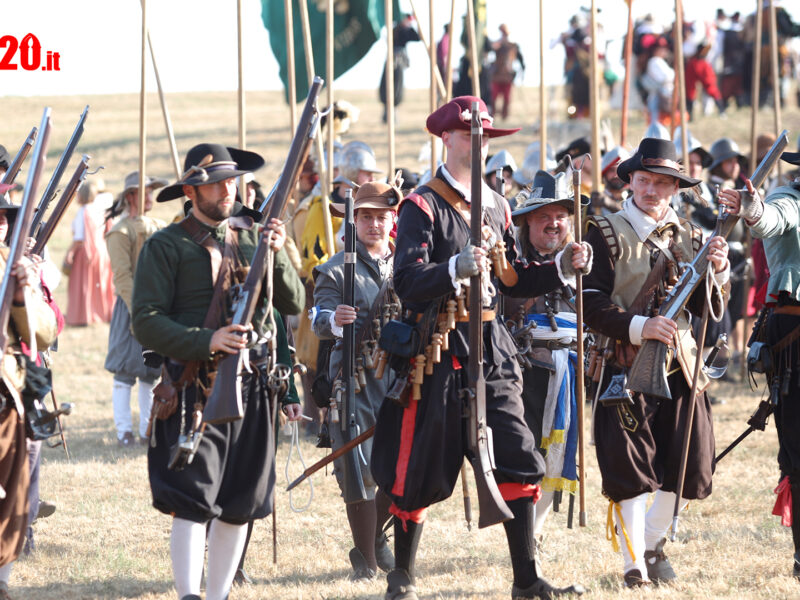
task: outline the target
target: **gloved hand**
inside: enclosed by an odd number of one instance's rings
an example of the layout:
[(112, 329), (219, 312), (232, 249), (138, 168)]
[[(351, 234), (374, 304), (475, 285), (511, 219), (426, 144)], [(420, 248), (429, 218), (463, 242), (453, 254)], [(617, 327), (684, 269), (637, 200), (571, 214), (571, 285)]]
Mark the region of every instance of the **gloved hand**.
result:
[(755, 223), (760, 219), (763, 214), (764, 208), (764, 203), (759, 194), (752, 184), (750, 180), (746, 180), (746, 189), (742, 189), (736, 190), (728, 189), (720, 191), (718, 197), (718, 202), (721, 206), (725, 206), (732, 214), (740, 216), (747, 222), (751, 224)]
[(478, 265), (475, 258), (475, 247), (471, 244), (469, 242), (459, 254), (456, 259), (455, 269), (457, 278), (464, 279), (477, 275), (479, 271)]
[(583, 275), (587, 274), (591, 271), (592, 259), (592, 248), (588, 243), (582, 242), (581, 244), (573, 243), (567, 244), (560, 254), (560, 263), (561, 271), (565, 277), (570, 278), (574, 277), (579, 272)]

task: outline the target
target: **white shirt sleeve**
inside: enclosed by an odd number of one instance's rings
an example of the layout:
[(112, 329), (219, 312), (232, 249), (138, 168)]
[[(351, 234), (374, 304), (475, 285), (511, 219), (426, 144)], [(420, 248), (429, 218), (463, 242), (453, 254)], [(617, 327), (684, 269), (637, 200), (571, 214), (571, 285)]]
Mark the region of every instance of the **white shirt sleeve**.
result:
[(85, 241), (85, 225), (84, 216), (85, 206), (81, 206), (78, 211), (72, 223), (73, 241)]

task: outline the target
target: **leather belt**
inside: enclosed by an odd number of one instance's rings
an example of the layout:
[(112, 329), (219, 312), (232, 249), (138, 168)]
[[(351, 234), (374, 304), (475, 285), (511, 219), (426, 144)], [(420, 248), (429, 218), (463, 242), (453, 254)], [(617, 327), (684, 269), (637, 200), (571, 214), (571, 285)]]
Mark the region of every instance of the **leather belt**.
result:
[(788, 305), (777, 306), (773, 308), (773, 314), (783, 314), (796, 315), (800, 316), (800, 305)]

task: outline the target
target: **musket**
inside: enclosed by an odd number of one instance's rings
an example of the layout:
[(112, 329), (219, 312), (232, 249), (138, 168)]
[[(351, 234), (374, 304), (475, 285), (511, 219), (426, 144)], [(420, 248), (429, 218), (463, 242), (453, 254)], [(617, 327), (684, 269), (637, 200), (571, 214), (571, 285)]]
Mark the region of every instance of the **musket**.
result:
[(753, 431), (764, 431), (766, 427), (766, 421), (774, 409), (774, 403), (768, 400), (761, 400), (754, 414), (747, 420), (748, 428), (733, 441), (728, 447), (715, 457), (714, 462), (715, 465), (730, 452)]
[[(686, 266), (680, 278), (659, 308), (659, 314), (674, 321), (681, 314), (693, 293), (706, 276), (709, 261), (708, 257), (710, 240), (717, 235), (727, 238), (739, 220), (738, 216), (727, 213), (718, 220), (715, 230), (697, 254), (692, 263)], [(628, 389), (663, 399), (671, 399), (666, 375), (668, 346), (662, 342), (654, 339), (645, 339), (637, 354), (628, 374)], [(779, 158), (781, 153), (788, 143), (788, 132), (784, 129), (750, 179), (756, 189), (760, 187)]]
[(40, 229), (33, 247), (31, 253), (41, 256), (45, 247), (65, 212), (69, 206), (82, 182), (86, 179), (88, 168), (89, 155), (84, 154), (73, 175), (61, 195), (48, 220)]
[[(318, 130), (319, 122), (319, 112), (316, 106), (316, 101), (323, 83), (321, 78), (315, 77), (279, 179), (271, 203), (262, 214), (261, 225), (265, 225), (273, 218), (279, 218), (294, 187), (301, 168), (307, 157), (310, 145)], [(247, 369), (249, 348), (236, 353), (223, 355), (219, 361), (210, 394), (207, 398), (203, 414), (203, 422), (221, 425), (244, 417), (240, 383), (242, 369)], [(231, 287), (232, 301), (232, 324), (249, 325), (252, 321), (260, 296), (267, 265), (271, 230), (263, 229), (259, 237), (257, 248), (244, 283)]]
[(33, 127), (29, 135), (21, 147), (10, 165), (4, 174), (0, 183), (7, 184), (13, 184), (28, 154), (34, 145), (36, 140), (38, 131), (37, 127)]
[(290, 491), (295, 488), (309, 477), (338, 458), (356, 448), (357, 446), (373, 436), (376, 428), (373, 426), (362, 433), (312, 465), (304, 470), (302, 474), (288, 485), (286, 491)]
[[(9, 340), (8, 327), (13, 297), (17, 288), (17, 279), (12, 274), (13, 267), (21, 258), (25, 252), (27, 244), (27, 236), (33, 212), (34, 199), (45, 164), (46, 152), (50, 134), (50, 107), (45, 107), (39, 129), (41, 133), (37, 140), (33, 150), (32, 165), (26, 183), (22, 203), (19, 209), (15, 220), (5, 269), (0, 287), (0, 354), (4, 354), (8, 346)], [(24, 410), (21, 398), (12, 384), (6, 384), (7, 389), (14, 399), (19, 414), (24, 416)]]
[(59, 182), (83, 133), (85, 123), (90, 105), (86, 105), (67, 145), (62, 154), (45, 191), (42, 196), (36, 209), (30, 229), (30, 237), (38, 237), (38, 231), (49, 204), (55, 196)]
[[(342, 417), (339, 422), (343, 443), (358, 437), (359, 427), (356, 419), (355, 376), (355, 323), (350, 323), (343, 326), (343, 345), (342, 376), (344, 384), (343, 406), (340, 410)], [(352, 189), (348, 187), (345, 192), (344, 253), (344, 276), (343, 305), (354, 306), (356, 252), (356, 236), (353, 206)], [(345, 465), (343, 470), (344, 488), (356, 493), (363, 501), (367, 499), (361, 474), (359, 451), (357, 447), (344, 455)]]
[[(494, 477), (491, 455), (491, 433), (486, 420), (486, 397), (483, 349), (482, 292), (482, 277), (480, 272), (470, 278), (469, 293), (469, 335), (468, 386), (464, 391), (468, 401), (468, 417), (467, 432), (469, 456), (475, 475), (479, 509), (479, 529), (514, 518), (502, 497)], [(475, 247), (482, 247), (483, 206), (481, 193), (482, 173), (481, 149), (483, 130), (478, 103), (473, 101), (471, 123), (471, 192), (470, 215), (470, 244)]]

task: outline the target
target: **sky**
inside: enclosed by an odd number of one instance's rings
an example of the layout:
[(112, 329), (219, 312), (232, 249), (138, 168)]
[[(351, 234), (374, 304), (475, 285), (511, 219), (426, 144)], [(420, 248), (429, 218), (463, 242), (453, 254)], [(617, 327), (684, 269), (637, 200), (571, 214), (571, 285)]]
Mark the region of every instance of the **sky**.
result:
[[(0, 40), (7, 35), (21, 42), (30, 32), (40, 41), (43, 58), (48, 51), (59, 54), (59, 70), (26, 70), (20, 67), (22, 48), (8, 61), (19, 66), (17, 70), (2, 69), (9, 48), (6, 42), (0, 41), (0, 96), (76, 95), (136, 92), (140, 89), (141, 31), (140, 0), (0, 0)], [(236, 0), (148, 0), (147, 17), (159, 73), (166, 93), (176, 92), (238, 89)], [(532, 0), (487, 0), (487, 30), (491, 39), (497, 37), (500, 23), (508, 23), (512, 40), (519, 43), (527, 63), (524, 84), (539, 85), (538, 1)], [(281, 90), (278, 71), (260, 15), (261, 0), (243, 0), (244, 84), (246, 90)], [(550, 49), (550, 41), (567, 28), (570, 17), (591, 0), (545, 1), (546, 84), (560, 83), (563, 54), (560, 44)], [(341, 89), (377, 89), (386, 53), (385, 42), (376, 44), (360, 63), (333, 83)], [(608, 55), (618, 57), (627, 22), (627, 4), (622, 0), (597, 0), (606, 37), (615, 41)], [(406, 72), (406, 85), (411, 88), (428, 87), (427, 55), (422, 44), (416, 42), (408, 46), (412, 68)], [(673, 3), (653, 0), (634, 0), (634, 15), (653, 14), (658, 21), (673, 21)], [(704, 0), (685, 3), (685, 20), (712, 20), (719, 2)], [(430, 0), (434, 2), (434, 29), (437, 40), (450, 18), (450, 1)], [(756, 0), (724, 0), (725, 9), (729, 14), (739, 9), (744, 15), (755, 10)], [(428, 2), (414, 0), (425, 37), (428, 33)], [(800, 2), (784, 1), (783, 5), (800, 21)], [(148, 63), (148, 91), (156, 91), (152, 68)], [(401, 9), (410, 13), (410, 0), (399, 0)], [(456, 36), (460, 35), (461, 18), (456, 18)], [(459, 59), (457, 47), (454, 60)]]

